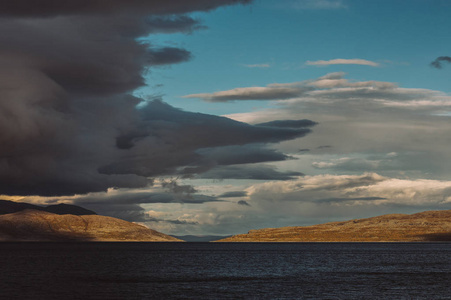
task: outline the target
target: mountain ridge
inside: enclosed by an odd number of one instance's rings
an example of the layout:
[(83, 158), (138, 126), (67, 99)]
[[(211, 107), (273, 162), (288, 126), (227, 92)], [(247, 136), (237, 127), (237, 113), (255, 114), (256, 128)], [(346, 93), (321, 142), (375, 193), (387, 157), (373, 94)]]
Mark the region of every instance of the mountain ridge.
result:
[(216, 242), (410, 242), (443, 241), (451, 241), (451, 210), (443, 210), (439, 211), (427, 211), (410, 215), (406, 214), (391, 214), (362, 219), (356, 219), (347, 221), (331, 222), (322, 224), (307, 226), (297, 226), (251, 230), (246, 234), (235, 235), (229, 238), (219, 240)]
[(61, 215), (45, 211), (30, 209), (26, 209), (18, 212), (0, 215), (0, 241), (71, 241), (75, 242), (98, 241), (129, 241), (154, 242), (171, 241), (175, 242), (180, 240), (171, 236), (155, 231), (144, 226), (119, 219), (111, 217), (96, 215), (77, 215), (67, 214)]
[(78, 215), (96, 215), (97, 213), (95, 212), (76, 205), (64, 204), (63, 203), (54, 205), (49, 205), (45, 207), (23, 202), (17, 202), (6, 200), (0, 200), (0, 215), (18, 212), (27, 209), (31, 209), (53, 213), (61, 215), (67, 214)]
[(187, 242), (211, 242), (226, 238), (231, 237), (231, 235), (170, 235), (172, 236), (179, 239), (183, 240)]

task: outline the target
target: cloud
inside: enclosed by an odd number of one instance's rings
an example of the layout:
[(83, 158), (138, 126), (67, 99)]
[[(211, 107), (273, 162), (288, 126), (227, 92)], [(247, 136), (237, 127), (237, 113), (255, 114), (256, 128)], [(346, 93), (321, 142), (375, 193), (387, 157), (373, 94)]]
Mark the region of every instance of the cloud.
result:
[(68, 200), (73, 201), (74, 204), (85, 206), (92, 205), (99, 205), (107, 203), (110, 204), (123, 205), (161, 203), (178, 203), (201, 204), (207, 202), (212, 202), (221, 201), (215, 197), (198, 194), (188, 193), (190, 194), (179, 193), (175, 193), (160, 191), (161, 192), (151, 191), (130, 190), (124, 191), (119, 190), (117, 191), (110, 191), (106, 193), (92, 193), (84, 195), (79, 195), (72, 198), (68, 198)]
[(323, 175), (299, 177), (298, 180), (282, 182), (268, 182), (251, 186), (247, 189), (250, 199), (260, 202), (270, 200), (278, 203), (285, 202), (311, 202), (320, 205), (327, 204), (349, 206), (349, 204), (360, 206), (365, 205), (387, 205), (391, 206), (395, 205), (416, 206), (421, 207), (426, 206), (437, 207), (451, 201), (451, 181), (445, 181), (421, 179), (400, 179), (381, 176), (375, 173), (368, 173), (360, 175)]
[(343, 173), (344, 172), (360, 172), (365, 171), (392, 172), (402, 170), (406, 172), (412, 171), (433, 173), (434, 168), (440, 167), (434, 164), (440, 164), (440, 162), (432, 162), (427, 152), (420, 152), (409, 151), (405, 152), (399, 153), (375, 154), (352, 154), (348, 156), (326, 160), (316, 161), (312, 162), (312, 166), (317, 169), (325, 170)]
[(243, 206), (251, 206), (249, 203), (244, 200), (241, 200), (236, 203)]
[(270, 64), (245, 64), (244, 66), (248, 68), (269, 68), (270, 66)]
[(307, 128), (294, 128), (258, 127), (221, 117), (186, 112), (166, 104), (160, 99), (147, 102), (130, 94), (145, 83), (143, 76), (149, 68), (188, 61), (192, 56), (188, 50), (176, 47), (162, 47), (152, 42), (152, 33), (188, 33), (203, 28), (199, 21), (185, 14), (196, 11), (207, 11), (224, 5), (245, 4), (251, 1), (217, 0), (172, 1), (168, 2), (135, 0), (129, 1), (62, 1), (32, 1), (20, 0), (13, 3), (0, 2), (0, 129), (0, 193), (8, 195), (36, 195), (49, 196), (82, 194), (105, 191), (111, 188), (142, 188), (152, 186), (152, 177), (171, 175), (177, 176), (183, 168), (191, 165), (200, 168), (190, 173), (203, 172), (216, 165), (240, 160), (247, 163), (246, 158), (228, 158), (226, 149), (216, 156), (199, 153), (200, 149), (254, 144), (252, 152), (259, 153), (262, 161), (285, 159), (283, 154), (264, 150), (267, 143), (275, 143), (304, 136), (311, 131)]
[(369, 66), (376, 67), (380, 66), (380, 64), (372, 61), (361, 59), (334, 59), (330, 60), (308, 61), (304, 64), (314, 66), (320, 66), (339, 65), (343, 64), (350, 65), (348, 64), (355, 65), (364, 65)]
[(404, 89), (398, 88), (396, 84), (388, 82), (372, 81), (352, 82), (344, 78), (345, 73), (339, 72), (331, 73), (313, 80), (308, 80), (290, 83), (276, 83), (270, 84), (265, 87), (246, 87), (212, 93), (191, 94), (183, 97), (186, 98), (200, 98), (208, 102), (226, 102), (240, 100), (279, 100), (302, 99), (307, 99), (311, 97), (346, 97), (347, 95), (355, 97), (378, 97), (383, 98), (396, 96), (403, 100), (413, 100), (423, 95), (432, 94), (430, 90), (410, 89)]
[(184, 98), (200, 98), (208, 102), (225, 102), (237, 100), (263, 100), (286, 99), (293, 98), (298, 96), (311, 89), (307, 87), (303, 87), (297, 86), (295, 82), (292, 86), (286, 85), (279, 85), (277, 84), (269, 85), (266, 87), (257, 87), (237, 88), (230, 90), (212, 93), (208, 93), (192, 94), (184, 96)]
[(110, 189), (106, 192), (97, 192), (80, 195), (65, 197), (58, 196), (54, 197), (26, 197), (24, 201), (38, 203), (56, 203), (54, 202), (73, 204), (92, 209), (102, 215), (111, 216), (133, 222), (148, 222), (152, 221), (146, 213), (143, 206), (160, 204), (171, 205), (179, 204), (180, 205), (199, 205), (212, 202), (223, 202), (217, 197), (200, 194), (190, 186), (177, 184), (174, 180), (168, 181), (158, 181), (158, 185), (151, 188), (139, 189)]
[(437, 58), (432, 62), (431, 61), (430, 65), (435, 68), (440, 69), (442, 68), (442, 62), (444, 62), (451, 63), (451, 57), (447, 56), (441, 56)]
[[(322, 77), (315, 81), (304, 81), (280, 84), (276, 83), (270, 84), (265, 87), (254, 87), (236, 88), (231, 90), (221, 91), (213, 93), (209, 93), (191, 94), (182, 97), (186, 98), (200, 98), (208, 102), (225, 102), (239, 100), (265, 100), (288, 99), (296, 98), (315, 90), (314, 84), (321, 80), (340, 81), (344, 75), (344, 73), (331, 73)], [(338, 82), (337, 84), (343, 84), (347, 82)]]
[(211, 148), (206, 148), (198, 150), (197, 153), (203, 157), (202, 161), (197, 162), (198, 165), (230, 165), (239, 164), (256, 163), (276, 161), (282, 161), (293, 158), (273, 149), (263, 148), (262, 145), (256, 144), (249, 144), (251, 145), (237, 146), (230, 146)]
[[(160, 207), (164, 205), (171, 206), (179, 206), (179, 208), (186, 206), (191, 206), (196, 207), (208, 203), (221, 203), (225, 201), (217, 197), (203, 194), (195, 191), (192, 186), (175, 183), (175, 179), (170, 180), (166, 179), (155, 180), (154, 186), (150, 187), (134, 189), (117, 189), (111, 188), (104, 192), (93, 192), (81, 195), (67, 196), (52, 196), (48, 197), (42, 196), (5, 196), (11, 200), (21, 202), (32, 203), (40, 205), (46, 205), (58, 203), (73, 204), (92, 209), (99, 214), (118, 218), (133, 222), (149, 222), (156, 221), (146, 214), (147, 206)], [(171, 221), (167, 217), (164, 221)]]
[(348, 171), (357, 170), (359, 171), (364, 170), (374, 170), (378, 169), (379, 165), (381, 164), (381, 160), (371, 160), (359, 158), (342, 157), (329, 162), (313, 162), (312, 164), (315, 168), (322, 169), (331, 169), (350, 170)]
[(260, 180), (290, 180), (295, 178), (298, 176), (303, 176), (304, 174), (300, 172), (296, 172), (292, 171), (283, 172), (277, 171), (275, 167), (268, 165), (257, 164), (255, 165), (250, 164), (248, 165), (242, 165), (220, 166), (214, 168), (206, 172), (199, 175), (200, 178), (217, 179), (237, 179)]
[(185, 33), (191, 33), (196, 30), (205, 29), (208, 27), (201, 25), (200, 21), (189, 16), (183, 15), (173, 15), (171, 16), (150, 16), (144, 21), (152, 28), (150, 33), (164, 33), (166, 34), (182, 32)]
[[(303, 81), (303, 85), (314, 87), (314, 89), (298, 97), (278, 102), (278, 104), (291, 107), (289, 109), (295, 109), (295, 105), (302, 104), (305, 109), (308, 104), (309, 114), (314, 107), (339, 105), (342, 106), (347, 103), (351, 112), (358, 108), (359, 109), (368, 111), (371, 109), (381, 109), (390, 107), (391, 111), (395, 107), (399, 108), (398, 112), (402, 111), (407, 112), (408, 110), (427, 111), (431, 112), (442, 108), (446, 109), (451, 105), (450, 96), (445, 93), (433, 90), (417, 88), (403, 88), (394, 83), (377, 81), (350, 81), (344, 78), (344, 73), (332, 73), (335, 77), (324, 76), (317, 79)], [(285, 119), (294, 118), (298, 114), (286, 114), (282, 116), (276, 115)], [(336, 114), (340, 114), (345, 111), (337, 111)], [(363, 105), (367, 105), (366, 109)], [(328, 113), (329, 111), (323, 110)]]
[[(194, 208), (188, 208), (181, 211), (172, 210), (169, 215), (160, 216), (160, 219), (185, 220), (199, 224), (188, 228), (190, 232), (203, 232), (223, 234), (244, 233), (251, 229), (272, 227), (312, 225), (328, 222), (361, 218), (394, 213), (414, 213), (427, 210), (451, 209), (451, 181), (445, 180), (398, 178), (380, 175), (376, 173), (361, 173), (353, 175), (335, 175), (329, 174), (298, 177), (289, 181), (271, 181), (252, 184), (246, 188), (247, 197), (239, 200), (246, 202), (249, 206), (242, 202), (215, 202), (205, 206), (201, 210)], [(187, 231), (186, 226), (160, 222), (152, 226), (164, 231), (176, 233)]]
[[(257, 124), (279, 120), (299, 119), (304, 118), (315, 121), (314, 133), (300, 140), (285, 141), (273, 148), (285, 153), (289, 153), (298, 160), (291, 160), (289, 164), (277, 163), (291, 169), (300, 170), (306, 174), (334, 173), (338, 175), (345, 174), (357, 174), (369, 171), (376, 172), (384, 176), (439, 179), (451, 177), (451, 155), (449, 151), (449, 137), (451, 133), (451, 124), (448, 119), (451, 112), (451, 95), (437, 90), (414, 88), (405, 88), (391, 82), (373, 81), (359, 81), (347, 79), (344, 73), (333, 73), (321, 77), (303, 81), (302, 86), (309, 86), (314, 89), (296, 98), (274, 101), (271, 108), (245, 113), (231, 115), (227, 117), (250, 123)], [(299, 153), (299, 149), (310, 149), (310, 151)], [(394, 152), (397, 155), (387, 155)]]
[(154, 49), (150, 49), (149, 52), (148, 63), (153, 66), (162, 65), (173, 64), (187, 61), (191, 58), (191, 54), (188, 50), (172, 47), (164, 47), (162, 48)]
[(72, 0), (61, 1), (41, 0), (38, 5), (35, 1), (27, 0), (19, 0), (12, 3), (5, 2), (0, 4), (0, 16), (17, 17), (44, 17), (68, 15), (106, 14), (130, 13), (139, 15), (156, 14), (175, 14), (186, 13), (194, 11), (207, 11), (220, 6), (241, 3), (248, 3), (251, 1), (245, 0), (196, 0), (188, 2), (181, 0), (177, 0), (162, 4), (160, 1), (134, 0), (130, 0), (125, 2), (121, 0), (111, 0), (107, 1), (101, 0), (92, 0), (88, 1)]
[(199, 223), (194, 221), (190, 221), (179, 218), (180, 219), (167, 219), (171, 217), (171, 214), (169, 213), (160, 212), (152, 210), (148, 210), (150, 211), (145, 212), (146, 218), (145, 222), (149, 223), (150, 222), (162, 223), (166, 223), (178, 225), (198, 225)]
[[(264, 143), (272, 143), (304, 136), (309, 133), (311, 129), (301, 128), (297, 129), (253, 126), (222, 117), (182, 111), (158, 100), (150, 102), (141, 109), (142, 121), (139, 128), (134, 128), (129, 132), (124, 132), (119, 138), (122, 145), (128, 145), (127, 153), (121, 159), (98, 168), (100, 173), (109, 175), (118, 174), (135, 174), (141, 176), (175, 175), (180, 174), (186, 175), (204, 172), (217, 164), (233, 164), (286, 159), (286, 155), (266, 149)], [(239, 152), (234, 151), (238, 146), (241, 147)]]

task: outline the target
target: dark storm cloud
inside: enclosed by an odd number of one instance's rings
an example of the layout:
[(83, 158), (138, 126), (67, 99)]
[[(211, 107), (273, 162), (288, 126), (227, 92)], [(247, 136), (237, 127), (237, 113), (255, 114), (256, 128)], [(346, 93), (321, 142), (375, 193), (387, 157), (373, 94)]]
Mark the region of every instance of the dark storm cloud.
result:
[(205, 147), (213, 147), (233, 145), (243, 145), (253, 143), (272, 143), (304, 136), (312, 131), (304, 128), (297, 129), (287, 128), (263, 128), (232, 120), (228, 118), (211, 115), (183, 111), (175, 108), (161, 101), (156, 100), (149, 103), (141, 111), (143, 119), (149, 127), (153, 128), (163, 123), (180, 130), (177, 137), (179, 141), (184, 140), (188, 147), (194, 143), (198, 149), (202, 144)]
[(249, 203), (243, 200), (241, 200), (236, 203), (243, 206), (251, 206)]
[(444, 62), (451, 63), (451, 57), (447, 56), (441, 56), (437, 58), (436, 58), (430, 65), (435, 68), (440, 69), (442, 68), (442, 62)]
[[(286, 128), (258, 127), (232, 120), (227, 118), (179, 110), (159, 100), (153, 100), (141, 109), (141, 122), (138, 127), (133, 127), (132, 131), (119, 136), (121, 148), (126, 144), (128, 152), (119, 160), (98, 168), (101, 174), (136, 174), (142, 176), (151, 176), (180, 174), (187, 175), (206, 171), (217, 165), (285, 160), (290, 157), (273, 150), (263, 149), (264, 145), (245, 145), (253, 143), (272, 143), (303, 136), (311, 131), (305, 128), (298, 129)], [(177, 170), (182, 166), (188, 166), (181, 170)]]
[(204, 29), (208, 28), (205, 26), (200, 24), (200, 21), (185, 15), (180, 16), (176, 15), (174, 16), (154, 16), (147, 18), (146, 23), (152, 28), (152, 33), (156, 32), (161, 33), (175, 33), (179, 32), (190, 33), (195, 30)]
[[(148, 35), (157, 32), (190, 32), (201, 27), (200, 22), (184, 14), (195, 11), (205, 11), (224, 5), (251, 2), (229, 0), (157, 1), (145, 0), (26, 1), (0, 1), (0, 145), (0, 194), (29, 195), (68, 195), (104, 191), (110, 188), (134, 188), (145, 187), (152, 184), (151, 176), (183, 174), (183, 167), (193, 167), (188, 174), (206, 172), (214, 166), (259, 161), (283, 160), (289, 157), (277, 152), (264, 149), (266, 143), (273, 143), (304, 136), (311, 131), (307, 128), (290, 128), (253, 126), (226, 118), (182, 111), (159, 100), (151, 101), (136, 108), (143, 100), (131, 95), (132, 91), (144, 85), (143, 75), (151, 67), (182, 62), (190, 59), (191, 53), (183, 48), (155, 46)], [(145, 203), (202, 203), (216, 200), (197, 194), (187, 186), (167, 186), (173, 189), (187, 189), (184, 194), (175, 196), (172, 190), (167, 197), (161, 194), (133, 195), (134, 199), (124, 198), (130, 206)], [(235, 146), (242, 146), (243, 152), (235, 155)], [(209, 154), (198, 150), (210, 148)], [(287, 178), (292, 175), (272, 174)], [(112, 202), (119, 201), (113, 197)]]
[(274, 167), (265, 165), (235, 165), (231, 166), (223, 166), (217, 167), (200, 175), (201, 178), (216, 179), (242, 179), (265, 180), (290, 180), (295, 178), (298, 176), (302, 176), (305, 174), (298, 172), (281, 172), (277, 171)]
[(162, 65), (173, 64), (182, 62), (187, 61), (191, 58), (191, 54), (188, 50), (172, 47), (158, 48), (160, 49), (149, 50), (150, 57), (149, 58), (149, 64), (154, 66), (157, 65)]
[[(151, 44), (147, 41), (136, 41), (136, 39), (154, 29), (142, 19), (127, 15), (122, 15), (115, 17), (103, 16), (94, 18), (85, 16), (34, 20), (22, 19), (16, 20), (0, 19), (0, 63), (5, 72), (38, 72), (45, 79), (56, 85), (63, 91), (80, 96), (109, 96), (131, 91), (144, 84), (142, 73), (144, 69), (156, 65), (162, 65), (183, 62), (189, 59), (191, 54), (187, 50), (174, 47), (159, 47)], [(40, 92), (50, 90), (50, 87), (42, 86)]]
[(276, 120), (268, 122), (263, 123), (255, 124), (255, 126), (267, 126), (272, 127), (291, 128), (297, 128), (312, 127), (316, 125), (317, 125), (317, 123), (313, 121), (305, 119), (301, 119), (303, 120)]
[(197, 191), (193, 186), (189, 185), (180, 185), (178, 184), (176, 179), (172, 179), (174, 180), (164, 181), (162, 183), (162, 187), (172, 193), (177, 194), (181, 194), (190, 195), (197, 192)]
[(292, 158), (273, 149), (264, 148), (260, 145), (250, 144), (252, 145), (232, 146), (228, 146), (212, 148), (201, 149), (196, 152), (203, 157), (203, 161), (199, 162), (199, 164), (204, 164), (227, 165), (240, 164), (255, 163), (275, 161), (283, 161)]
[(218, 198), (230, 198), (243, 197), (247, 196), (247, 192), (245, 191), (232, 191), (230, 192), (226, 192), (218, 196)]
[(125, 1), (121, 0), (67, 0), (63, 1), (45, 0), (36, 1), (30, 0), (17, 0), (15, 1), (4, 1), (0, 2), (0, 16), (19, 17), (42, 17), (63, 15), (84, 14), (132, 13), (140, 15), (145, 14), (175, 14), (185, 13), (193, 11), (205, 11), (213, 9), (220, 6), (241, 3), (248, 3), (252, 0), (173, 0), (169, 1), (153, 0), (129, 0)]
[(139, 193), (119, 194), (121, 195), (111, 196), (111, 195), (106, 199), (102, 197), (92, 196), (87, 196), (76, 200), (73, 202), (81, 205), (94, 204), (98, 203), (103, 200), (107, 201), (108, 203), (121, 204), (139, 204), (162, 203), (184, 203), (199, 204), (207, 202), (212, 202), (219, 201), (215, 197), (211, 197), (203, 195), (192, 195), (188, 197), (177, 197), (176, 195), (169, 193), (137, 192)]

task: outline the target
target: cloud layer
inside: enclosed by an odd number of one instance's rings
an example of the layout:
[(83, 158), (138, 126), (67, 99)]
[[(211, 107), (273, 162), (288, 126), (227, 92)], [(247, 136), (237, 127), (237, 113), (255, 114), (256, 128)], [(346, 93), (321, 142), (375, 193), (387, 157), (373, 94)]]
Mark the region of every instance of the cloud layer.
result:
[(292, 99), (275, 100), (274, 108), (254, 112), (228, 115), (235, 119), (256, 124), (277, 119), (293, 119), (302, 117), (319, 122), (314, 128), (315, 134), (308, 136), (304, 139), (285, 142), (277, 149), (291, 153), (299, 160), (292, 162), (292, 169), (300, 168), (304, 174), (315, 174), (329, 172), (336, 174), (355, 174), (368, 171), (378, 172), (386, 176), (420, 178), (445, 178), (451, 176), (450, 170), (449, 137), (451, 133), (449, 118), (451, 110), (451, 95), (435, 90), (399, 87), (396, 83), (376, 81), (353, 81), (345, 79), (343, 73), (332, 73), (317, 79), (307, 80), (299, 85), (312, 87), (314, 89)]
[(0, 5), (0, 15), (7, 17), (47, 17), (67, 15), (80, 15), (95, 14), (99, 15), (120, 13), (124, 13), (138, 15), (161, 14), (165, 15), (170, 14), (175, 14), (186, 13), (194, 11), (205, 11), (213, 9), (219, 6), (240, 3), (248, 3), (251, 1), (245, 0), (195, 0), (188, 3), (183, 0), (175, 0), (162, 4), (161, 1), (151, 0), (130, 0), (125, 2), (120, 0), (69, 0), (63, 1), (41, 0), (38, 5), (35, 1), (27, 0), (19, 0), (12, 2), (2, 2)]
[(270, 84), (265, 87), (245, 87), (211, 93), (192, 94), (184, 96), (186, 98), (199, 98), (209, 102), (225, 102), (241, 100), (282, 100), (297, 99), (307, 101), (311, 99), (312, 103), (316, 99), (324, 102), (325, 99), (333, 100), (350, 99), (374, 99), (387, 105), (394, 106), (408, 105), (417, 106), (426, 106), (443, 105), (448, 103), (445, 95), (438, 92), (424, 89), (407, 89), (398, 87), (395, 83), (376, 81), (364, 81), (356, 82), (345, 79), (345, 73), (341, 72), (335, 72), (315, 79), (289, 83), (276, 83)]
[[(205, 172), (214, 166), (250, 162), (246, 157), (228, 158), (227, 146), (242, 146), (253, 143), (253, 152), (263, 153), (267, 143), (274, 143), (303, 136), (311, 131), (307, 128), (290, 128), (253, 126), (222, 117), (187, 112), (174, 108), (157, 98), (146, 102), (131, 95), (132, 90), (144, 85), (143, 75), (148, 68), (184, 62), (191, 58), (190, 51), (177, 47), (163, 47), (153, 44), (148, 35), (154, 33), (187, 33), (204, 28), (199, 21), (184, 14), (189, 12), (210, 10), (220, 6), (251, 2), (246, 0), (218, 0), (172, 1), (168, 2), (135, 0), (129, 1), (43, 1), (37, 2), (21, 0), (13, 2), (1, 2), (0, 7), (0, 125), (0, 194), (19, 195), (66, 195), (105, 191), (109, 188), (142, 188), (152, 184), (150, 177), (181, 174), (187, 175)], [(198, 149), (225, 147), (220, 151), (205, 153)], [(260, 160), (281, 159), (274, 153), (269, 153)]]
[(307, 61), (305, 64), (307, 64), (305, 65), (318, 66), (340, 65), (362, 65), (376, 67), (380, 66), (380, 64), (372, 61), (361, 59), (333, 59), (331, 60)]
[[(361, 218), (393, 213), (411, 213), (427, 210), (451, 209), (451, 182), (444, 180), (416, 179), (405, 179), (383, 176), (376, 173), (361, 173), (354, 175), (336, 175), (328, 174), (309, 176), (297, 177), (289, 181), (270, 181), (262, 183), (250, 184), (243, 192), (232, 190), (221, 195), (226, 201), (205, 203), (202, 207), (185, 204), (183, 210), (173, 209), (160, 207), (162, 216), (156, 221), (148, 220), (150, 226), (167, 232), (180, 233), (205, 233), (214, 234), (245, 233), (250, 229), (270, 227), (311, 225), (325, 222)], [(153, 208), (153, 215), (159, 209)], [(178, 225), (176, 220), (185, 222)], [(165, 222), (160, 219), (170, 220)]]

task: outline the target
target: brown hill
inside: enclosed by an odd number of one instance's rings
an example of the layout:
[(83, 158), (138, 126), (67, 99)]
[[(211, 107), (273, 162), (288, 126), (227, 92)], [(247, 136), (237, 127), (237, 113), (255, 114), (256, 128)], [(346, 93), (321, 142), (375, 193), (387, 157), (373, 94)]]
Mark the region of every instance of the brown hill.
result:
[(411, 215), (399, 214), (393, 214), (364, 219), (359, 219), (342, 222), (335, 222), (303, 227), (299, 226), (295, 227), (269, 228), (249, 231), (248, 234), (242, 234), (219, 240), (219, 242), (392, 242), (451, 241), (451, 210), (444, 210), (442, 211), (428, 211)]
[(60, 215), (43, 211), (27, 209), (19, 212), (2, 215), (0, 215), (0, 241), (182, 241), (175, 238), (147, 228), (140, 225), (115, 218), (97, 215)]

